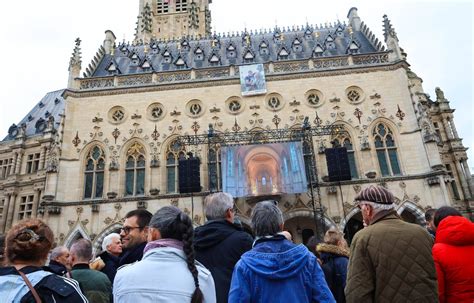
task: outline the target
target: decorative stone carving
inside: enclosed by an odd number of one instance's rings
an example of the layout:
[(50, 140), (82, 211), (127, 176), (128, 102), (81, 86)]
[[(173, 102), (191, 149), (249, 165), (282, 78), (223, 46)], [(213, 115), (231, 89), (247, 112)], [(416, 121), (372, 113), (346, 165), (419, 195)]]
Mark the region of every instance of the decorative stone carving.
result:
[(89, 220), (87, 219), (83, 220), (82, 219), (81, 223), (84, 227), (85, 226), (89, 223)]
[(330, 194), (337, 194), (337, 190), (336, 186), (330, 186), (328, 187), (327, 188), (327, 193)]
[(361, 186), (357, 184), (358, 185), (353, 185), (353, 188), (356, 193), (359, 193), (361, 190)]
[(137, 204), (137, 209), (147, 209), (148, 205), (147, 201), (138, 201)]
[(173, 198), (170, 200), (170, 204), (173, 206), (178, 207), (179, 205), (179, 198)]
[(377, 173), (374, 171), (367, 171), (369, 172), (365, 172), (367, 173), (365, 174), (367, 178), (372, 179), (374, 179), (375, 178)]
[(115, 192), (107, 192), (107, 198), (110, 199), (115, 199), (117, 197), (117, 193)]
[(91, 209), (93, 213), (98, 213), (100, 210), (100, 205), (98, 204), (93, 204), (92, 206), (91, 204)]
[(149, 190), (150, 194), (150, 195), (154, 196), (159, 195), (160, 191), (161, 190), (157, 188), (153, 188)]
[(61, 212), (61, 207), (57, 206), (49, 206), (48, 209), (48, 214), (53, 215), (59, 215)]

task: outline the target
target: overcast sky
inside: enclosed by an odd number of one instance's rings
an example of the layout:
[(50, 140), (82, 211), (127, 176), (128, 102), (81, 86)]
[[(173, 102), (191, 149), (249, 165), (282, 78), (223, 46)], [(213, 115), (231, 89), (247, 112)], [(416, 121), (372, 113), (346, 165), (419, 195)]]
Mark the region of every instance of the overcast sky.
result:
[[(440, 86), (455, 111), (455, 123), (465, 146), (471, 148), (468, 152), (471, 172), (474, 172), (474, 116), (472, 83), (473, 65), (473, 5), (471, 0), (425, 1), (421, 0), (365, 1), (334, 0), (330, 1), (305, 0), (213, 0), (211, 6), (213, 30), (219, 32), (248, 29), (270, 28), (276, 25), (285, 26), (344, 21), (350, 8), (357, 7), (359, 15), (377, 37), (383, 42), (382, 15), (387, 14), (398, 35), (401, 47), (406, 51), (412, 68), (423, 80), (424, 90), (435, 99), (435, 87)], [(67, 87), (68, 63), (77, 37), (81, 37), (83, 59), (82, 68), (85, 69), (104, 40), (104, 31), (111, 29), (119, 40), (132, 41), (138, 9), (139, 0), (83, 0), (79, 1), (61, 0), (24, 1), (2, 1), (0, 16), (0, 52), (3, 69), (0, 75), (0, 139), (6, 136), (9, 125), (19, 122), (47, 92)]]

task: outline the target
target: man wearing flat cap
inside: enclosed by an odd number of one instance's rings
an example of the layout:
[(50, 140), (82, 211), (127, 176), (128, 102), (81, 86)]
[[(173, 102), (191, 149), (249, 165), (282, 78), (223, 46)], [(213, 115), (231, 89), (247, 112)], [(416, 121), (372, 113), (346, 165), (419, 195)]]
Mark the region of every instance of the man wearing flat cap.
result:
[(391, 192), (381, 186), (370, 186), (361, 191), (354, 200), (361, 211), (364, 222), (365, 228), (356, 233), (351, 244), (351, 250), (347, 280), (345, 291), (347, 303), (362, 302), (366, 303), (375, 302), (438, 302), (436, 273), (431, 251), (433, 243), (432, 238), (423, 227), (402, 221), (394, 208), (394, 198)]

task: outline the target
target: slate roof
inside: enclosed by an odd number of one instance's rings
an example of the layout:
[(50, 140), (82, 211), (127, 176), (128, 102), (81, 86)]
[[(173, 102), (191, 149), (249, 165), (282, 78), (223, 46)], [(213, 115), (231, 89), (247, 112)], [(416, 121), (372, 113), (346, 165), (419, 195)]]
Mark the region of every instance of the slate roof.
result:
[(147, 45), (140, 44), (120, 43), (115, 48), (113, 54), (104, 54), (93, 64), (94, 68), (83, 76), (87, 77), (100, 77), (114, 75), (126, 75), (152, 72), (163, 72), (191, 68), (196, 69), (212, 67), (272, 62), (286, 60), (305, 60), (316, 57), (324, 57), (343, 56), (350, 53), (357, 54), (372, 53), (385, 50), (372, 36), (370, 40), (362, 31), (354, 31), (345, 24), (337, 23), (323, 28), (308, 25), (291, 29), (281, 29), (277, 27), (275, 29), (256, 32), (242, 32), (238, 34), (218, 34), (200, 39), (183, 38), (175, 41), (157, 41), (153, 40)]
[(52, 116), (54, 119), (54, 127), (56, 130), (60, 122), (60, 115), (64, 112), (65, 104), (65, 100), (61, 97), (64, 91), (64, 89), (59, 90), (47, 93), (35, 106), (18, 124), (14, 124), (9, 128), (7, 136), (1, 141), (6, 141), (13, 140), (15, 136), (12, 136), (15, 130), (19, 128), (23, 123), (26, 125), (25, 136), (30, 137), (39, 134), (45, 129), (49, 118)]

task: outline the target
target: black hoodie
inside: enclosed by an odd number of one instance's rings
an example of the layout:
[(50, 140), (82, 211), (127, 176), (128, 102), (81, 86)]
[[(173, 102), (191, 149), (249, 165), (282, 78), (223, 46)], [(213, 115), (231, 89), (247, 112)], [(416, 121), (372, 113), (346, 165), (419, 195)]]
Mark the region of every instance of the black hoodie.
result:
[(196, 259), (209, 269), (212, 274), (215, 283), (217, 303), (226, 303), (228, 296), (232, 274), (235, 265), (239, 260), (242, 254), (251, 249), (253, 243), (253, 239), (249, 234), (245, 232), (239, 227), (225, 220), (213, 220), (195, 229), (195, 237), (194, 246), (196, 253)]

